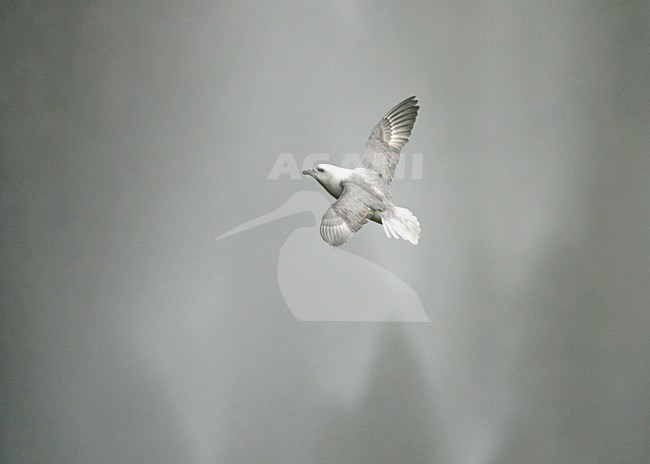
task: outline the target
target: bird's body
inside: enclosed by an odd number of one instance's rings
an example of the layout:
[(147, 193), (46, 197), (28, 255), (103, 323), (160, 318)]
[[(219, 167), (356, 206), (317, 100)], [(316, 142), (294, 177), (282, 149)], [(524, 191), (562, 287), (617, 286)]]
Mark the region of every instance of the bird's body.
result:
[(367, 143), (365, 152), (361, 161), (362, 167), (349, 169), (327, 164), (320, 164), (302, 173), (314, 177), (337, 201), (328, 209), (323, 217), (320, 230), (322, 238), (331, 246), (339, 246), (347, 242), (369, 220), (382, 224), (388, 237), (405, 239), (414, 244), (418, 244), (420, 233), (420, 225), (417, 219), (409, 210), (395, 206), (392, 202), (389, 187), (396, 168), (401, 150), (406, 143), (411, 132), (419, 109), (415, 97), (410, 97), (391, 109), (374, 128)]
[(390, 193), (386, 185), (380, 184), (378, 175), (372, 171), (364, 168), (349, 169), (327, 164), (320, 164), (317, 166), (321, 168), (327, 173), (316, 180), (335, 198), (339, 199), (344, 190), (344, 185), (347, 183), (355, 185), (360, 188), (371, 197), (375, 197), (376, 205), (379, 209), (373, 209), (373, 215), (367, 219), (382, 225), (381, 217), (378, 211), (383, 211), (390, 203)]

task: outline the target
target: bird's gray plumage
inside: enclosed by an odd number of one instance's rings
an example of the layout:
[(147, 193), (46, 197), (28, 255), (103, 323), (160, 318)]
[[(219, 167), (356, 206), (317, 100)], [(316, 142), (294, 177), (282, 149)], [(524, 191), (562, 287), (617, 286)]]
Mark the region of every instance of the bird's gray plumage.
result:
[(399, 160), (399, 156), (411, 133), (419, 110), (418, 102), (415, 96), (411, 96), (388, 111), (374, 128), (367, 142), (365, 151), (361, 161), (362, 166), (379, 174), (389, 184), (392, 179)]
[(328, 243), (334, 246), (339, 246), (345, 243), (351, 239), (353, 234), (360, 230), (362, 226), (366, 224), (369, 218), (372, 214), (372, 210), (368, 203), (372, 203), (373, 199), (364, 191), (353, 183), (347, 182), (344, 185), (343, 192), (337, 201), (330, 206), (323, 216), (320, 228), (320, 232), (323, 239)]
[(408, 141), (419, 109), (416, 98), (410, 97), (397, 105), (387, 113), (374, 128), (366, 145), (366, 150), (361, 161), (362, 167), (351, 170), (332, 165), (320, 164), (302, 173), (313, 177), (331, 194), (338, 199), (326, 212), (322, 219), (320, 230), (322, 238), (331, 246), (339, 246), (347, 242), (370, 220), (383, 224), (387, 237), (407, 239), (414, 244), (418, 243), (420, 232), (420, 226), (416, 217), (409, 210), (393, 205), (388, 187), (395, 172), (401, 150)]

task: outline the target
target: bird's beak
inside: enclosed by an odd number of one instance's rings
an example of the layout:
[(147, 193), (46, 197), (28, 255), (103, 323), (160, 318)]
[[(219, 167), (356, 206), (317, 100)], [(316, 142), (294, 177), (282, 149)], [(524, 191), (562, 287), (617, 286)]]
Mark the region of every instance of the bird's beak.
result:
[(303, 170), (302, 174), (304, 175), (308, 175), (313, 177), (314, 173), (314, 169), (312, 167), (311, 169)]
[(292, 215), (311, 211), (313, 218), (321, 214), (321, 210), (326, 209), (329, 205), (323, 194), (308, 190), (304, 190), (296, 193), (280, 207), (268, 213), (249, 221), (226, 232), (215, 239), (216, 240), (228, 237), (282, 218)]
[(291, 199), (282, 206), (271, 212), (249, 221), (224, 233), (214, 240), (217, 240), (240, 233), (258, 226), (277, 220), (281, 218), (308, 210), (303, 204), (297, 203)]

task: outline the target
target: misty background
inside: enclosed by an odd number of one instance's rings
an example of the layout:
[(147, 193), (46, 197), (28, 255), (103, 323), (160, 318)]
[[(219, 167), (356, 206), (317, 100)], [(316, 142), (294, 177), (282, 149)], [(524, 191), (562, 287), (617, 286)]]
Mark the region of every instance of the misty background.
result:
[[(1, 169), (0, 460), (4, 463), (363, 463), (650, 463), (650, 70), (650, 11), (647, 2), (462, 2), (448, 1), (406, 4), (334, 1), (308, 5), (302, 2), (4, 2), (0, 8)], [(390, 270), (417, 291), (431, 323), (300, 323), (291, 315), (277, 286), (278, 252), (288, 234), (315, 221), (306, 211), (217, 242), (215, 236), (282, 205), (297, 191), (322, 189), (312, 179), (266, 179), (280, 153), (293, 153), (298, 163), (311, 153), (328, 153), (334, 165), (347, 153), (361, 151), (374, 124), (393, 105), (414, 93), (420, 99), (420, 114), (405, 153), (423, 153), (423, 180), (395, 180), (392, 190), (395, 201), (418, 215), (423, 231), (419, 246), (387, 239), (377, 225), (366, 226), (345, 248)]]

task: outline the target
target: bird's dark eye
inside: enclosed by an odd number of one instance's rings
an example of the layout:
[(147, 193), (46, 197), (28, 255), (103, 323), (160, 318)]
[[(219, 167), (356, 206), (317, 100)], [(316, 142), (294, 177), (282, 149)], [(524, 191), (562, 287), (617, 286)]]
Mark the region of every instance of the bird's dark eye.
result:
[(316, 171), (323, 173), (324, 171), (324, 169), (319, 167), (315, 168), (318, 170)]

